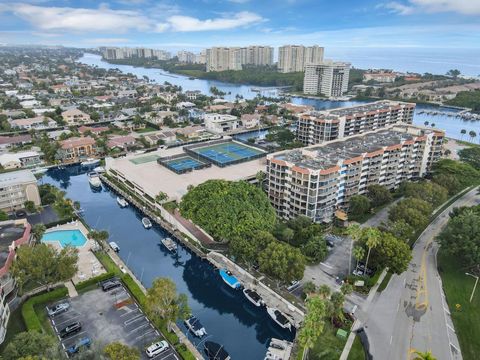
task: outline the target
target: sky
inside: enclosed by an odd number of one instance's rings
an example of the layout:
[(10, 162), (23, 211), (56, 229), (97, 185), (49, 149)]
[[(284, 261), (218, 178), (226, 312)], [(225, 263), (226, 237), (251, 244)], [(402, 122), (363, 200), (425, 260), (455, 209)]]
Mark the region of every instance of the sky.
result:
[(353, 0), (165, 0), (114, 0), (101, 2), (96, 0), (26, 0), (22, 1), (0, 0), (0, 43), (60, 45), (80, 47), (115, 46), (141, 46), (171, 50), (190, 49), (194, 51), (211, 46), (240, 46), (252, 44), (272, 45), (276, 47), (286, 44), (317, 44), (331, 49), (374, 48), (413, 48), (480, 49), (480, 0), (397, 0), (393, 1)]

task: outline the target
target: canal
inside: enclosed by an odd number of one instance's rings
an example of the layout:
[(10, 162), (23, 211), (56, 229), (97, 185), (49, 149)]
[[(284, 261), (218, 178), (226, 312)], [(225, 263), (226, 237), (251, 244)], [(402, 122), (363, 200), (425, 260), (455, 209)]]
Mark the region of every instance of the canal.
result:
[[(147, 76), (149, 79), (161, 84), (168, 82), (177, 86), (181, 86), (183, 90), (200, 90), (202, 93), (211, 95), (210, 88), (213, 86), (228, 94), (224, 97), (228, 100), (235, 100), (236, 94), (240, 95), (246, 99), (251, 99), (260, 93), (256, 91), (252, 91), (252, 87), (259, 91), (262, 96), (274, 97), (278, 96), (278, 91), (272, 88), (228, 83), (217, 81), (201, 79), (190, 79), (189, 77), (170, 73), (160, 69), (137, 67), (126, 65), (111, 64), (101, 59), (101, 56), (93, 54), (87, 53), (78, 62), (107, 69), (118, 69), (125, 73), (131, 73), (139, 77)], [(462, 139), (461, 129), (465, 129), (467, 134), (473, 130), (479, 135), (474, 141), (480, 142), (480, 121), (471, 121), (453, 117), (444, 114), (436, 115), (418, 114), (423, 110), (431, 110), (438, 111), (439, 107), (419, 104), (416, 109), (413, 122), (418, 125), (422, 125), (426, 122), (435, 124), (436, 128), (444, 130), (447, 136), (456, 139)], [(350, 106), (363, 103), (359, 101), (334, 101), (296, 97), (292, 97), (291, 102), (298, 104), (310, 105), (319, 110)], [(442, 112), (457, 113), (453, 109), (440, 108)], [(468, 135), (462, 140), (469, 141)]]
[[(156, 227), (149, 230), (144, 229), (141, 222), (142, 215), (132, 207), (120, 208), (116, 202), (116, 195), (111, 191), (104, 188), (99, 192), (95, 192), (90, 188), (86, 174), (86, 169), (76, 165), (61, 169), (50, 169), (40, 181), (40, 183), (49, 183), (58, 187), (66, 192), (66, 196), (75, 201), (80, 201), (85, 220), (92, 228), (108, 230), (110, 237), (109, 241), (115, 241), (121, 249), (119, 255), (140, 281), (148, 288), (156, 277), (169, 277), (176, 283), (178, 291), (186, 294), (193, 314), (197, 316), (206, 328), (209, 340), (223, 344), (233, 359), (263, 359), (271, 337), (293, 340), (292, 332), (281, 330), (269, 317), (264, 309), (258, 309), (248, 302), (241, 291), (232, 290), (223, 283), (217, 271), (206, 261), (189, 252), (185, 248), (179, 247), (178, 256), (171, 255), (161, 244), (160, 240), (168, 235), (163, 229)], [(189, 334), (190, 340), (198, 345), (199, 339)], [(188, 334), (184, 325), (179, 323), (183, 331)], [(200, 343), (199, 350), (203, 349)]]

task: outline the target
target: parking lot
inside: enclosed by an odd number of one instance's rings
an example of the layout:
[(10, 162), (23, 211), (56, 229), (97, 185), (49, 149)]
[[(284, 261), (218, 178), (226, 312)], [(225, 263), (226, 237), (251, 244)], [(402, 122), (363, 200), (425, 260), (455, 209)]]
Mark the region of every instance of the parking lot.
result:
[[(51, 318), (51, 323), (65, 351), (87, 336), (92, 342), (92, 348), (99, 349), (112, 342), (118, 341), (132, 347), (138, 348), (142, 354), (142, 358), (147, 359), (144, 349), (155, 341), (163, 339), (133, 300), (128, 292), (122, 287), (118, 287), (105, 292), (100, 289), (96, 289), (67, 300), (70, 304), (70, 308), (66, 311)], [(80, 321), (82, 326), (80, 331), (64, 338), (60, 337), (59, 332), (68, 325)], [(171, 348), (153, 358), (160, 360), (178, 360), (177, 354)]]

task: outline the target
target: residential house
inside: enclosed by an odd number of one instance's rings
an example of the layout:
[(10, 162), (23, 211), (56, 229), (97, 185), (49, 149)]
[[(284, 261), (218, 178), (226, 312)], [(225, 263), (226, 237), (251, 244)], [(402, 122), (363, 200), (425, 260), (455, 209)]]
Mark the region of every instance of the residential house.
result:
[(149, 146), (154, 146), (158, 144), (159, 140), (163, 141), (164, 144), (170, 144), (175, 142), (176, 140), (176, 136), (175, 132), (169, 130), (166, 130), (158, 132), (151, 134), (145, 135), (145, 140), (151, 145)]
[(241, 126), (247, 129), (256, 128), (260, 123), (261, 114), (242, 114), (241, 117)]
[(201, 96), (201, 91), (197, 90), (193, 90), (195, 91), (185, 91), (185, 95), (188, 100), (191, 101), (195, 101), (200, 94)]
[(32, 139), (30, 135), (19, 135), (15, 136), (0, 136), (0, 150), (9, 148), (13, 146), (19, 146), (27, 144), (32, 142)]
[(35, 151), (24, 151), (26, 152), (10, 153), (5, 153), (0, 155), (0, 163), (3, 169), (12, 169), (33, 166), (37, 165), (41, 163), (40, 154)]
[(86, 132), (89, 131), (93, 133), (93, 134), (97, 134), (97, 135), (110, 130), (108, 126), (100, 126), (94, 127), (82, 125), (82, 126), (79, 127), (78, 130), (82, 135)]
[(57, 158), (65, 163), (70, 163), (77, 162), (89, 157), (93, 157), (97, 154), (97, 150), (95, 140), (91, 137), (85, 136), (87, 137), (73, 137), (66, 140), (60, 142), (60, 148), (57, 153)]
[(132, 136), (128, 135), (126, 136), (114, 136), (109, 138), (107, 145), (109, 149), (113, 149), (115, 148), (123, 150), (127, 150), (132, 147), (136, 144), (136, 139)]
[(205, 122), (205, 127), (207, 130), (216, 134), (223, 134), (223, 133), (238, 129), (240, 127), (240, 123), (239, 119), (235, 116), (231, 115), (214, 113), (205, 114), (204, 120)]
[(76, 125), (84, 123), (89, 123), (91, 120), (89, 115), (85, 113), (80, 110), (75, 108), (76, 109), (72, 109), (62, 112), (62, 117), (66, 124), (71, 125)]
[(177, 134), (189, 140), (193, 140), (197, 139), (206, 132), (205, 128), (202, 126), (197, 125), (195, 126), (189, 126), (182, 128), (175, 129), (176, 134)]
[(38, 117), (23, 119), (15, 119), (10, 121), (11, 126), (15, 128), (19, 128), (25, 130), (35, 129), (38, 130), (44, 129), (53, 128), (57, 126), (57, 124), (54, 120), (49, 117), (37, 116)]

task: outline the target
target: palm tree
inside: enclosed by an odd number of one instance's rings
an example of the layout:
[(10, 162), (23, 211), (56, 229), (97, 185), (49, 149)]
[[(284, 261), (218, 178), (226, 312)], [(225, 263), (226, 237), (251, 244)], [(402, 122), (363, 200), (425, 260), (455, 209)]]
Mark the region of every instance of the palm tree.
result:
[(473, 143), (473, 140), (477, 135), (475, 131), (471, 130), (469, 133), (470, 139)]
[(347, 233), (350, 238), (351, 238), (350, 248), (349, 275), (351, 272), (351, 263), (352, 253), (353, 243), (361, 239), (363, 233), (363, 229), (357, 224), (351, 224), (347, 229)]
[(463, 137), (466, 133), (466, 129), (461, 129), (460, 134), (461, 132), (461, 140), (463, 140)]
[(429, 121), (425, 121), (424, 124), (426, 126), (430, 125), (429, 124)]
[(431, 127), (434, 128), (436, 124), (435, 123), (431, 123)]
[(415, 354), (415, 358), (412, 360), (436, 360), (436, 358), (432, 355), (431, 351), (423, 352), (417, 351), (413, 354)]
[(369, 258), (372, 247), (373, 248), (377, 247), (379, 244), (381, 239), (381, 235), (380, 231), (376, 228), (369, 228), (365, 231), (367, 239), (366, 244), (368, 246), (368, 250), (365, 267), (365, 272), (367, 271)]
[(317, 293), (320, 298), (325, 299), (329, 298), (330, 294), (331, 294), (331, 290), (329, 286), (325, 284), (323, 284), (318, 288)]
[(353, 255), (356, 260), (357, 261), (356, 266), (358, 269), (358, 264), (360, 260), (364, 258), (365, 254), (365, 250), (363, 247), (359, 246), (358, 246), (353, 249)]

